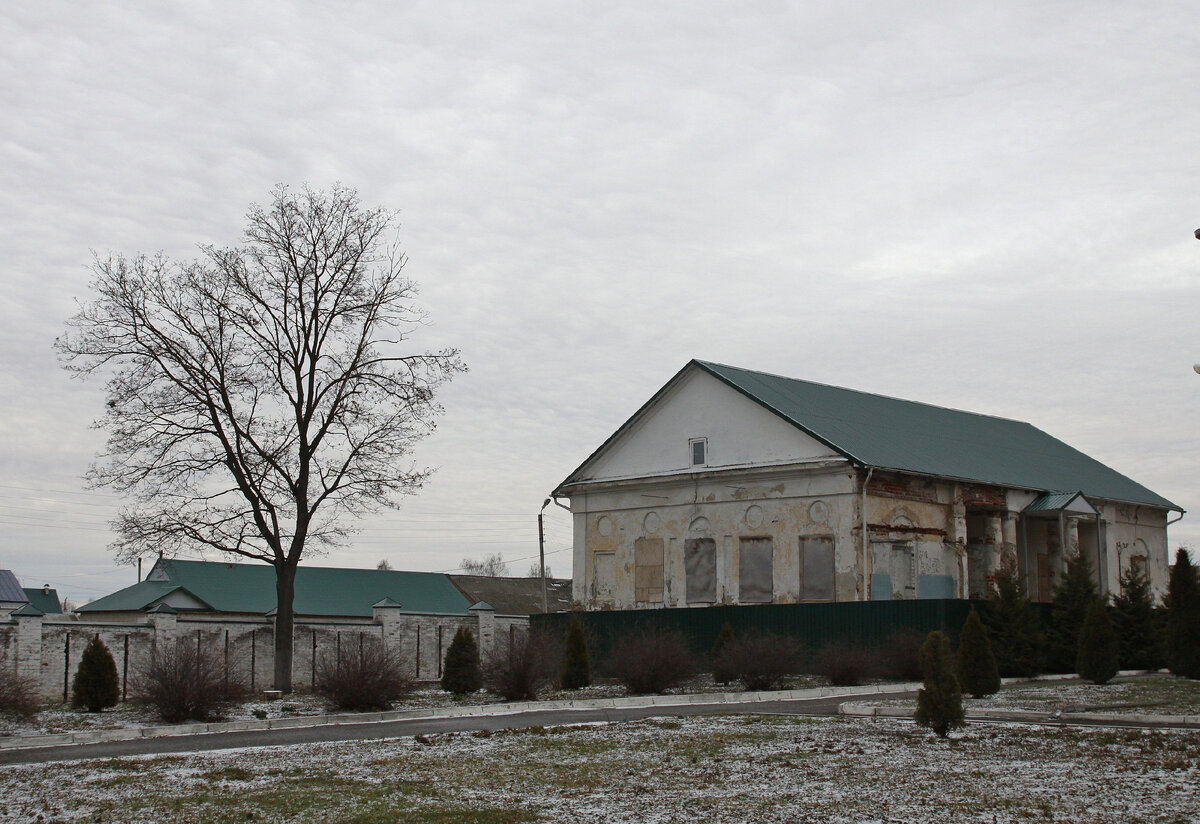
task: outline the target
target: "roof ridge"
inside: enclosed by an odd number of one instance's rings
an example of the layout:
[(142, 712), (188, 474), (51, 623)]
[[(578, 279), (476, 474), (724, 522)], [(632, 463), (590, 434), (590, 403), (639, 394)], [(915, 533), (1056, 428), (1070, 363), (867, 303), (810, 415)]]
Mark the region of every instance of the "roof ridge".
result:
[(1029, 422), (1014, 418), (914, 400), (832, 384), (798, 378), (716, 362), (693, 359), (699, 366), (735, 370), (741, 372), (764, 377), (856, 394), (862, 396), (872, 397), (894, 402), (908, 404), (929, 409), (935, 409), (997, 420), (1037, 428)]

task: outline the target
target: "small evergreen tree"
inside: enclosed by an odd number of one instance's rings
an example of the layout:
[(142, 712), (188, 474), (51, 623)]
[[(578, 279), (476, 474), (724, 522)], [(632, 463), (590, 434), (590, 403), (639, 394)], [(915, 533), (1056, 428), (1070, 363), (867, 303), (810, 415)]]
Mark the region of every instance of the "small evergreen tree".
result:
[(1149, 580), (1145, 574), (1131, 567), (1120, 576), (1120, 593), (1114, 598), (1111, 616), (1119, 647), (1119, 665), (1121, 669), (1156, 670), (1163, 665), (1163, 642), (1159, 619), (1155, 613), (1154, 602)]
[(1000, 676), (1030, 678), (1040, 674), (1042, 668), (1044, 640), (1038, 618), (1029, 600), (1024, 579), (1014, 561), (1008, 561), (1001, 566), (995, 577), (995, 586), (989, 605), (983, 616)]
[(950, 646), (948, 638), (941, 631), (932, 631), (920, 649), (920, 657), (923, 676), (923, 688), (919, 691), (915, 720), (918, 725), (930, 728), (939, 736), (945, 738), (951, 729), (963, 726), (964, 716), (959, 685), (954, 673), (950, 658)]
[(592, 683), (591, 669), (584, 631), (578, 617), (573, 616), (567, 635), (561, 670), (560, 679), (561, 686), (565, 689), (577, 689), (588, 686)]
[(1048, 666), (1050, 671), (1060, 673), (1075, 673), (1076, 659), (1079, 647), (1079, 635), (1089, 609), (1094, 603), (1101, 602), (1093, 568), (1087, 557), (1080, 551), (1068, 555), (1065, 574), (1055, 588), (1049, 637)]
[(1179, 548), (1170, 575), (1166, 602), (1167, 612), (1167, 647), (1168, 667), (1173, 674), (1200, 680), (1200, 581), (1186, 549)]
[(1105, 684), (1117, 674), (1119, 651), (1118, 641), (1104, 605), (1096, 601), (1090, 607), (1080, 634), (1080, 646), (1077, 654), (1076, 671), (1082, 678), (1096, 684)]
[(734, 633), (731, 625), (727, 620), (722, 626), (714, 642), (711, 653), (713, 664), (713, 677), (715, 682), (721, 684), (728, 684), (738, 676), (733, 671), (731, 663), (723, 653), (729, 643), (734, 641)]
[(478, 646), (471, 631), (465, 627), (459, 627), (447, 652), (443, 670), (443, 675), (440, 682), (443, 689), (456, 695), (464, 695), (478, 691), (483, 686), (483, 681)]
[(90, 712), (98, 712), (105, 708), (115, 706), (120, 699), (120, 684), (115, 662), (108, 648), (96, 635), (85, 648), (72, 684), (72, 705), (78, 708), (83, 708)]
[(964, 692), (976, 698), (994, 694), (999, 691), (1001, 683), (996, 661), (987, 632), (973, 606), (964, 625), (960, 638), (958, 657), (958, 675), (961, 687)]

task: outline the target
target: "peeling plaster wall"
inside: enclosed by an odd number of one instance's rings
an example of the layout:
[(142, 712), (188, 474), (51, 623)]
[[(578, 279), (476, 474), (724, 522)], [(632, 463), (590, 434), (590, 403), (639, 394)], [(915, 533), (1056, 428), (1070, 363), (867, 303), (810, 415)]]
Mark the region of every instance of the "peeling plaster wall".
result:
[(1156, 597), (1161, 599), (1166, 593), (1172, 559), (1168, 539), (1166, 510), (1138, 505), (1106, 503), (1101, 508), (1102, 516), (1106, 523), (1105, 535), (1106, 567), (1105, 582), (1110, 593), (1119, 592), (1119, 575), (1129, 569), (1133, 556), (1146, 557), (1146, 571)]
[[(715, 545), (716, 584), (714, 601), (689, 604), (695, 606), (739, 603), (740, 539), (769, 538), (773, 543), (772, 599), (776, 604), (801, 601), (800, 541), (802, 537), (831, 538), (834, 548), (831, 570), (835, 600), (856, 600), (859, 596), (857, 479), (847, 463), (841, 461), (781, 470), (744, 470), (594, 487), (571, 497), (576, 536), (575, 603), (589, 609), (688, 606), (684, 548), (688, 539), (711, 539)], [(663, 584), (661, 600), (639, 601), (636, 596), (635, 548), (639, 539), (661, 539), (663, 548)]]
[[(1060, 544), (1057, 516), (1024, 518), (1019, 513), (1038, 496), (1033, 492), (884, 472), (873, 472), (865, 497), (867, 539), (864, 553), (861, 523), (863, 473), (842, 460), (795, 466), (698, 472), (689, 475), (587, 484), (571, 496), (575, 538), (574, 602), (585, 609), (624, 609), (756, 602), (756, 588), (741, 586), (745, 546), (761, 556), (764, 538), (772, 543), (771, 570), (753, 569), (756, 583), (770, 577), (772, 603), (793, 603), (806, 600), (803, 553), (826, 539), (832, 543), (832, 591), (834, 600), (986, 597), (1003, 562), (1017, 563), (1026, 539), (1032, 595), (1036, 595), (1038, 553), (1042, 554), (1052, 570), (1050, 585), (1063, 568), (1064, 549), (1076, 546), (1090, 553), (1108, 592), (1119, 591), (1118, 577), (1135, 556), (1143, 559), (1157, 595), (1164, 591), (1168, 574), (1166, 511), (1101, 502), (1103, 555), (1095, 558), (1094, 522), (1070, 521), (1065, 547)], [(712, 594), (688, 600), (689, 544), (692, 548), (693, 590)], [(708, 586), (710, 566), (696, 560), (711, 545), (713, 586)]]

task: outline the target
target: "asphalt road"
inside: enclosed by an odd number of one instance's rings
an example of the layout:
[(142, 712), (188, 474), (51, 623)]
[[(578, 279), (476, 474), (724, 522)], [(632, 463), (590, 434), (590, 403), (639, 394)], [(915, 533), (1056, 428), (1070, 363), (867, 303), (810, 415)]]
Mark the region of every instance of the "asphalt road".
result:
[(621, 708), (551, 709), (500, 715), (415, 719), (356, 724), (323, 725), (272, 730), (253, 730), (45, 747), (0, 750), (0, 764), (25, 764), (138, 755), (186, 753), (247, 747), (296, 745), (320, 742), (391, 738), (456, 731), (498, 730), (592, 722), (614, 722), (653, 717), (717, 714), (782, 714), (836, 716), (838, 705), (847, 699), (843, 696), (814, 699), (739, 703), (694, 704)]

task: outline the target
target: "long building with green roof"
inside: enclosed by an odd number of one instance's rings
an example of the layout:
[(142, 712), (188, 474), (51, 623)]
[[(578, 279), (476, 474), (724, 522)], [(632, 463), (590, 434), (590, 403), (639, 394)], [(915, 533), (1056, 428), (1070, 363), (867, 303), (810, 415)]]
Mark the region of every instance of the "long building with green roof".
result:
[[(518, 602), (527, 614), (540, 610), (540, 582), (536, 579), (496, 579), (479, 581), (476, 576), (451, 576), (443, 573), (325, 567), (301, 565), (296, 574), (294, 610), (298, 618), (342, 619), (371, 619), (375, 605), (384, 601), (399, 605), (399, 614), (450, 616), (468, 616), (473, 605), (486, 602), (493, 590), (526, 594), (524, 601)], [(226, 617), (261, 617), (273, 614), (276, 606), (275, 571), (270, 565), (159, 558), (143, 580), (78, 608), (78, 612), (90, 618), (106, 617), (112, 620), (134, 620), (157, 608), (165, 607), (180, 613)], [(561, 590), (563, 582), (551, 581), (551, 589)], [(462, 577), (467, 586), (455, 581)]]
[(570, 498), (575, 520), (573, 600), (588, 609), (882, 599), (984, 597), (1006, 563), (1020, 571), (1035, 598), (1047, 600), (1069, 554), (1081, 551), (1089, 559), (1102, 592), (1116, 592), (1121, 572), (1141, 569), (1159, 592), (1165, 587), (1168, 561), (1166, 525), (1179, 505), (1029, 423), (868, 393), (694, 359), (675, 375), (560, 484), (554, 494)]

